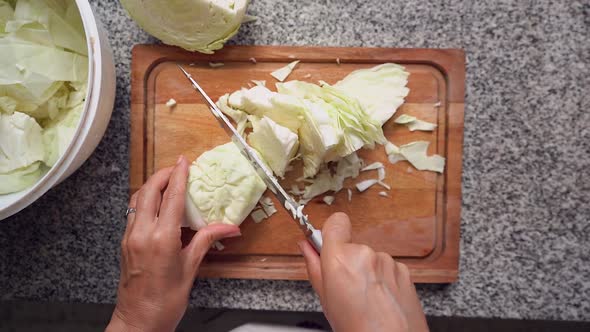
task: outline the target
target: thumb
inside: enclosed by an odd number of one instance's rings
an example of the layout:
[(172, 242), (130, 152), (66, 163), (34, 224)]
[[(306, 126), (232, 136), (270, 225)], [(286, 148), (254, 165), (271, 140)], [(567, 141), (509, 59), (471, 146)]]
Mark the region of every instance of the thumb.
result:
[(336, 244), (349, 243), (351, 242), (352, 235), (351, 234), (351, 223), (349, 217), (344, 213), (338, 212), (331, 215), (326, 221), (322, 229), (324, 243), (325, 247), (330, 247)]
[(320, 298), (320, 302), (323, 303), (323, 286), (321, 268), (321, 262), (319, 256), (315, 250), (308, 241), (300, 241), (298, 244), (300, 250), (304, 257), (306, 264), (307, 269), (308, 277), (313, 288), (316, 292)]
[(187, 247), (186, 247), (188, 255), (188, 262), (195, 272), (195, 274), (205, 255), (214, 243), (222, 239), (241, 236), (240, 230), (238, 226), (225, 224), (211, 224), (201, 229), (195, 234)]

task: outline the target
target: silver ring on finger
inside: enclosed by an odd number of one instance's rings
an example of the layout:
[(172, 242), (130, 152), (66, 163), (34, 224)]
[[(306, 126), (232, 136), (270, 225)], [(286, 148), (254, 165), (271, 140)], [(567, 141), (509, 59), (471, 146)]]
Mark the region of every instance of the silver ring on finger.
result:
[(134, 213), (136, 213), (136, 208), (128, 207), (130, 208), (127, 208), (125, 215), (125, 217), (127, 217), (131, 214)]

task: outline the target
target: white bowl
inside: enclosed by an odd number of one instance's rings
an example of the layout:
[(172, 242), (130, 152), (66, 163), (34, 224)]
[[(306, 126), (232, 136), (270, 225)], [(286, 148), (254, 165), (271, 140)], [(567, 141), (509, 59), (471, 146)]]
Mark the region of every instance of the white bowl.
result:
[(20, 192), (0, 196), (0, 221), (20, 211), (31, 204), (54, 186), (68, 177), (84, 163), (93, 152), (103, 136), (111, 116), (114, 104), (116, 80), (113, 56), (106, 34), (102, 28), (100, 23), (94, 16), (88, 0), (76, 0), (84, 26), (89, 56), (88, 89), (85, 104), (77, 130), (67, 149), (54, 166), (33, 186)]

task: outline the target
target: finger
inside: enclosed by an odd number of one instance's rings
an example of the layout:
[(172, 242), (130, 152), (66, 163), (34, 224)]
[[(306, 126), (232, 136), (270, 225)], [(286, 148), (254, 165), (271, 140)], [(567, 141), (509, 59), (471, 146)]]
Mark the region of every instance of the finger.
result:
[(382, 275), (382, 280), (392, 293), (397, 294), (397, 289), (395, 276), (394, 272), (395, 268), (395, 262), (389, 254), (380, 251), (377, 255), (379, 262), (380, 268), (380, 272)]
[(172, 166), (161, 170), (152, 175), (140, 190), (137, 201), (137, 206), (136, 219), (140, 221), (139, 224), (144, 225), (148, 224), (155, 220), (158, 213), (161, 201), (162, 191), (167, 185), (173, 169)]
[(180, 229), (185, 213), (185, 197), (186, 193), (187, 179), (189, 174), (188, 163), (185, 157), (181, 155), (170, 177), (170, 180), (163, 196), (163, 199), (159, 214), (159, 218), (165, 222), (159, 224), (162, 224), (172, 227), (176, 229)]
[[(121, 275), (124, 276), (126, 275), (126, 268), (128, 265), (128, 237), (132, 230), (134, 223), (135, 217), (135, 213), (130, 213), (127, 217), (127, 221), (126, 228), (121, 241), (121, 256), (120, 263)], [(131, 197), (128, 206), (130, 208), (135, 208), (137, 203), (138, 191), (136, 191)]]
[(399, 285), (402, 287), (409, 286), (413, 286), (410, 276), (409, 268), (405, 264), (398, 262), (394, 262), (394, 272), (397, 283)]
[[(136, 213), (129, 213), (127, 216), (127, 223), (123, 239), (126, 239), (131, 231), (132, 228), (136, 217)], [(131, 197), (128, 206), (128, 208), (136, 208), (138, 197), (139, 191), (136, 191)]]
[(188, 262), (195, 275), (203, 258), (212, 245), (217, 241), (226, 238), (241, 236), (241, 233), (239, 227), (234, 225), (220, 224), (212, 224), (198, 231), (193, 237), (190, 243), (186, 248), (188, 257)]
[(351, 226), (349, 218), (345, 213), (338, 212), (331, 215), (327, 220), (322, 229), (323, 239), (324, 245), (327, 246), (338, 243), (351, 243)]
[(305, 260), (307, 269), (308, 277), (313, 288), (316, 292), (320, 298), (320, 300), (323, 304), (323, 285), (321, 269), (321, 262), (319, 256), (315, 250), (308, 241), (300, 241), (298, 245), (303, 256)]

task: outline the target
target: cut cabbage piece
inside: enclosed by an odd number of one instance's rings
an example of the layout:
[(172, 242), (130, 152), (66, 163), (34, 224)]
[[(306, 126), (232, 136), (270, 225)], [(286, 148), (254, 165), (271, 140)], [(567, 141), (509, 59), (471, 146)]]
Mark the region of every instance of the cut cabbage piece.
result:
[(296, 184), (292, 184), (291, 187), (290, 193), (294, 195), (301, 195), (305, 192), (299, 188)]
[(407, 126), (410, 131), (432, 131), (438, 126), (435, 124), (420, 120), (413, 116), (406, 115), (404, 114), (395, 119), (394, 122), (398, 124), (403, 124)]
[(378, 179), (381, 181), (385, 179), (385, 169), (386, 168), (382, 167), (378, 169), (377, 168), (378, 174)]
[(360, 182), (355, 185), (357, 189), (359, 192), (363, 192), (369, 188), (379, 182), (375, 179), (369, 179)]
[(360, 172), (363, 168), (364, 163), (363, 159), (359, 158), (356, 153), (351, 153), (351, 154), (341, 159), (338, 163), (336, 170), (336, 175), (346, 178), (350, 177), (355, 178), (359, 175)]
[(294, 69), (296, 65), (301, 61), (297, 60), (296, 60), (283, 67), (272, 72), (271, 71), (271, 76), (272, 76), (279, 81), (282, 82), (289, 76)]
[(350, 202), (352, 199), (352, 190), (348, 188), (347, 187), (347, 191), (348, 201)]
[(224, 63), (220, 62), (209, 62), (209, 67), (214, 68), (218, 68), (224, 66)]
[(332, 205), (335, 199), (335, 197), (333, 196), (325, 196), (323, 199), (324, 203), (328, 205)]
[(46, 154), (44, 158), (44, 161), (47, 166), (53, 166), (57, 161), (65, 152), (74, 136), (82, 113), (84, 104), (80, 103), (67, 112), (62, 112), (54, 119), (50, 119), (44, 123), (43, 140), (45, 147)]
[(265, 214), (269, 217), (276, 213), (277, 211), (271, 198), (265, 196), (259, 201), (260, 205), (262, 208)]
[(311, 199), (328, 191), (329, 191), (338, 186), (338, 183), (335, 183), (334, 179), (331, 175), (329, 169), (323, 167), (312, 181), (312, 183), (304, 188), (303, 199)]
[(302, 121), (303, 104), (297, 98), (273, 92), (263, 86), (255, 86), (250, 89), (245, 89), (239, 90), (229, 95), (227, 105), (233, 108), (261, 118), (265, 115), (281, 126), (286, 127), (293, 132), (297, 133)]
[(391, 187), (386, 183), (380, 180), (378, 182), (379, 186), (380, 185), (388, 190), (391, 190)]
[(318, 171), (326, 153), (326, 150), (333, 145), (333, 140), (337, 140), (331, 132), (332, 126), (325, 126), (324, 122), (320, 121), (321, 114), (310, 111), (304, 102), (295, 96), (273, 92), (263, 86), (256, 86), (250, 89), (243, 89), (235, 92), (230, 95), (228, 101), (228, 105), (236, 109), (240, 109), (247, 113), (260, 117), (266, 116), (275, 122), (279, 125), (287, 128), (299, 136), (300, 151), (304, 165), (304, 177), (313, 177)]
[(388, 141), (385, 145), (385, 151), (387, 155), (393, 154), (395, 153), (399, 153), (399, 147), (398, 147), (394, 144), (393, 143)]
[(264, 210), (260, 209), (255, 209), (257, 210), (252, 211), (250, 215), (253, 220), (255, 223), (259, 223), (268, 217)]
[(357, 99), (366, 112), (374, 119), (381, 124), (383, 124), (394, 115), (399, 106), (403, 104), (405, 98), (409, 92), (407, 85), (409, 73), (402, 66), (392, 63), (387, 63), (367, 69), (356, 70), (334, 85), (334, 87)]
[[(338, 155), (344, 136), (344, 132), (339, 128), (337, 122), (336, 124), (337, 115), (335, 115), (336, 109), (322, 100), (318, 100), (312, 101), (303, 99), (303, 102), (306, 107), (307, 113), (307, 121), (313, 122), (313, 125), (318, 130), (322, 146), (323, 156), (321, 159), (325, 162), (337, 160), (341, 157)], [(305, 123), (305, 125), (312, 125), (312, 124)], [(321, 157), (318, 153), (317, 158)]]
[(225, 249), (225, 246), (219, 241), (215, 241), (213, 245), (213, 247), (214, 247), (219, 251), (221, 251)]
[[(45, 148), (43, 144), (42, 128), (39, 125), (33, 118), (23, 113), (15, 112), (11, 114), (0, 113), (0, 174), (12, 172), (16, 170), (25, 168), (36, 162), (43, 160), (45, 155)], [(32, 172), (24, 172), (29, 175)]]
[(38, 181), (39, 178), (43, 175), (42, 170), (41, 162), (36, 162), (32, 164), (22, 168), (16, 169), (6, 173), (0, 173), (0, 195), (7, 194), (20, 191), (25, 189), (31, 186)]
[(250, 80), (257, 86), (266, 86), (266, 80)]
[(225, 94), (218, 100), (216, 104), (223, 113), (231, 118), (235, 122), (238, 133), (243, 136), (244, 132), (248, 125), (248, 114), (242, 111), (233, 108), (228, 104), (229, 94)]
[(187, 192), (187, 205), (192, 205), (186, 209), (187, 213), (186, 224), (194, 229), (198, 229), (207, 224), (220, 223), (240, 225), (256, 205), (266, 189), (266, 185), (239, 150), (234, 143), (230, 142), (216, 147), (202, 154), (190, 167)]
[(421, 170), (427, 170), (442, 173), (444, 169), (445, 162), (445, 158), (438, 155), (427, 156), (427, 150), (430, 143), (426, 141), (417, 141), (404, 145), (400, 146), (400, 154), (408, 160), (416, 169)]
[(400, 153), (400, 148), (398, 147), (394, 144), (388, 141), (385, 145), (385, 151), (388, 157), (388, 161), (392, 164), (394, 164), (400, 161), (403, 161), (407, 159)]
[(380, 191), (378, 194), (383, 197), (388, 197), (388, 194), (384, 191)]
[[(373, 148), (375, 143), (384, 144), (386, 141), (381, 126), (370, 117), (360, 106), (357, 100), (334, 88), (323, 82), (321, 87), (317, 85), (301, 81), (290, 81), (282, 84), (277, 84), (277, 90), (282, 94), (286, 94), (310, 101), (320, 105), (323, 109), (327, 110), (328, 114), (332, 119), (332, 126), (337, 129), (343, 132), (343, 142), (338, 147), (336, 155), (342, 157), (354, 152), (363, 147)], [(335, 160), (331, 158), (327, 158), (328, 161)]]
[(266, 116), (259, 120), (255, 118), (250, 118), (253, 127), (253, 131), (248, 137), (250, 145), (259, 152), (262, 157), (277, 176), (283, 178), (287, 167), (289, 163), (295, 155), (299, 145), (298, 136), (285, 127), (279, 125)]
[(322, 167), (316, 177), (310, 180), (312, 183), (304, 188), (303, 199), (309, 200), (328, 191), (338, 192), (343, 188), (344, 180), (349, 177), (356, 178), (359, 174), (359, 172), (362, 167), (362, 160), (354, 153), (339, 161), (334, 175), (332, 175), (330, 171), (326, 166)]
[[(20, 84), (28, 89), (41, 95), (54, 81), (86, 81), (88, 73), (87, 69), (88, 65), (88, 59), (86, 56), (42, 45), (17, 42), (13, 41), (7, 40), (0, 40), (0, 73), (0, 85)], [(22, 71), (17, 68), (16, 63), (23, 69)]]
[(192, 0), (178, 1), (156, 0), (145, 1), (141, 0), (122, 0), (121, 2), (133, 19), (145, 30), (166, 44), (179, 46), (190, 51), (197, 51), (210, 54), (216, 50), (221, 49), (227, 40), (236, 34), (244, 18), (248, 2), (247, 0)]
[(171, 98), (166, 102), (165, 106), (166, 105), (168, 108), (172, 108), (177, 105), (177, 103), (175, 99)]
[(376, 170), (383, 169), (384, 167), (384, 165), (380, 162), (375, 162), (371, 164), (362, 168), (361, 171), (365, 171)]
[(403, 155), (399, 154), (392, 154), (388, 155), (388, 160), (391, 164), (395, 164), (400, 161), (404, 161), (407, 160)]
[(14, 15), (12, 20), (6, 20), (5, 30), (13, 38), (17, 39), (21, 42), (28, 42), (36, 44), (43, 44), (52, 48), (62, 48), (83, 55), (87, 55), (87, 46), (83, 29), (75, 1), (35, 0), (17, 0), (15, 6)]

